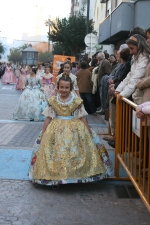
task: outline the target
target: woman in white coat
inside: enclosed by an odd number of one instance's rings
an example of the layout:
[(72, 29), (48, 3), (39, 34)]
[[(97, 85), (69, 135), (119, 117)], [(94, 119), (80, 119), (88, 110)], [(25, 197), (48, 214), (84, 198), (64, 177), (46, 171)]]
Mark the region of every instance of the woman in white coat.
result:
[(150, 57), (149, 59), (150, 51), (150, 47), (146, 41), (141, 35), (136, 34), (132, 36), (125, 42), (129, 45), (128, 46), (130, 51), (130, 54), (133, 54), (131, 70), (123, 81), (120, 83), (115, 92), (115, 95), (119, 94), (120, 99), (123, 96), (127, 98), (129, 98), (132, 94), (133, 101), (137, 104), (141, 104), (142, 102), (142, 100), (143, 92), (136, 88), (137, 83), (139, 82), (141, 78), (143, 78), (145, 74), (146, 66), (148, 64)]

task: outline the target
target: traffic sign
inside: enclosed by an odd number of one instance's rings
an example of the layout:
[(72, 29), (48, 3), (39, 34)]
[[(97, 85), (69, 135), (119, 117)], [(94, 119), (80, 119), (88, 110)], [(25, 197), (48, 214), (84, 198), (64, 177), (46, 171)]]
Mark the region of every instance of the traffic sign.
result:
[(92, 48), (92, 50), (90, 47), (86, 47), (85, 53), (90, 54), (90, 53), (93, 54), (96, 52), (96, 48)]
[(89, 47), (93, 47), (92, 48), (96, 46), (98, 43), (98, 38), (95, 34), (91, 33), (90, 33), (86, 35), (84, 40), (85, 44)]
[(84, 40), (85, 44), (89, 47), (86, 47), (86, 53), (90, 54), (90, 57), (92, 57), (92, 53), (93, 55), (96, 51), (96, 48), (95, 47), (98, 43), (98, 38), (95, 34), (91, 33), (90, 33), (86, 35)]

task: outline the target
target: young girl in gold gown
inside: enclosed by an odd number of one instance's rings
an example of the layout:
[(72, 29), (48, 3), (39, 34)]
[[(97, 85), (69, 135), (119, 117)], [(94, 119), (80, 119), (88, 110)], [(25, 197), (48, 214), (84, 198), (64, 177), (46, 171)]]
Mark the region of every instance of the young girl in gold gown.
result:
[(36, 140), (32, 157), (31, 164), (29, 171), (29, 176), (33, 183), (36, 183), (46, 185), (54, 185), (70, 183), (83, 183), (97, 181), (110, 176), (113, 171), (113, 166), (108, 154), (97, 134), (93, 131), (91, 129), (87, 123), (85, 117), (87, 114), (82, 103), (82, 99), (72, 92), (71, 93), (73, 87), (71, 79), (68, 75), (62, 75), (57, 84), (58, 91), (57, 96), (54, 96), (49, 99), (49, 105), (43, 113), (46, 117), (41, 134)]

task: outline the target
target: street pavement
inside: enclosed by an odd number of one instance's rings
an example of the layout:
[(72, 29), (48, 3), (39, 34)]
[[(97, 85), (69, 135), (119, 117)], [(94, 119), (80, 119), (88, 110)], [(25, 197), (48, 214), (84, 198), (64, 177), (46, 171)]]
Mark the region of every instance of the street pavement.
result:
[[(27, 173), (34, 142), (37, 136), (42, 128), (43, 122), (17, 121), (12, 119), (12, 115), (20, 95), (23, 91), (16, 91), (14, 85), (2, 85), (0, 82), (0, 225), (84, 225), (136, 225), (150, 225), (150, 215), (134, 188), (130, 181), (117, 181), (105, 180), (98, 182), (86, 184), (70, 184), (60, 186), (59, 189), (52, 189), (52, 187), (38, 186), (32, 184), (28, 179)], [(97, 118), (90, 115), (87, 117), (89, 123), (97, 133), (106, 134), (108, 129), (106, 121), (101, 117)], [(104, 142), (105, 145), (110, 155), (114, 160), (114, 149)], [(126, 175), (122, 169), (122, 174)]]

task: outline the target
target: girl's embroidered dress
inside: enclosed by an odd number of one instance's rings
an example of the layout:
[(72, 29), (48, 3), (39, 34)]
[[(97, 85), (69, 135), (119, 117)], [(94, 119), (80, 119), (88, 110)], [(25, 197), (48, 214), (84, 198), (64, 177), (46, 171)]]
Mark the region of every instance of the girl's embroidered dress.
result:
[(44, 94), (40, 89), (41, 87), (40, 78), (36, 76), (37, 77), (30, 77), (30, 75), (27, 75), (26, 88), (21, 95), (15, 111), (13, 115), (13, 118), (16, 119), (28, 119), (32, 120), (34, 119), (36, 121), (43, 120), (45, 119), (42, 114), (43, 110), (43, 101), (46, 102), (46, 98)]
[(87, 115), (87, 114), (83, 106), (81, 98), (77, 97), (73, 94), (71, 94), (71, 99), (66, 103), (60, 102), (58, 95), (54, 96), (49, 99), (49, 105), (43, 113), (47, 117), (51, 117), (52, 119), (45, 132), (41, 141), (41, 136), (38, 137), (35, 143), (32, 157), (31, 161), (31, 165), (29, 169), (29, 178), (35, 183), (46, 185), (51, 185), (71, 183), (84, 183), (88, 182), (97, 181), (110, 176), (113, 171), (113, 166), (108, 154), (101, 141), (95, 132), (91, 130), (91, 134), (88, 130), (84, 123), (79, 119), (81, 118)]
[(21, 66), (17, 65), (15, 70), (15, 74), (14, 72), (16, 78), (18, 78), (19, 77), (21, 73), (20, 71), (20, 67)]
[(11, 66), (7, 66), (5, 70), (5, 72), (2, 78), (2, 83), (5, 84), (15, 84), (16, 82), (16, 78), (14, 74), (13, 73)]
[(17, 82), (16, 87), (17, 90), (24, 90), (25, 89), (26, 81), (27, 74), (27, 70), (22, 68), (20, 74), (20, 75)]
[(49, 99), (53, 94), (55, 85), (54, 85), (53, 80), (53, 76), (50, 72), (49, 74), (44, 73), (46, 74), (42, 75), (42, 87), (43, 85), (42, 90), (44, 91), (44, 95), (45, 94), (47, 99)]
[(38, 69), (36, 73), (36, 75), (40, 77), (44, 75), (44, 70), (42, 69)]

